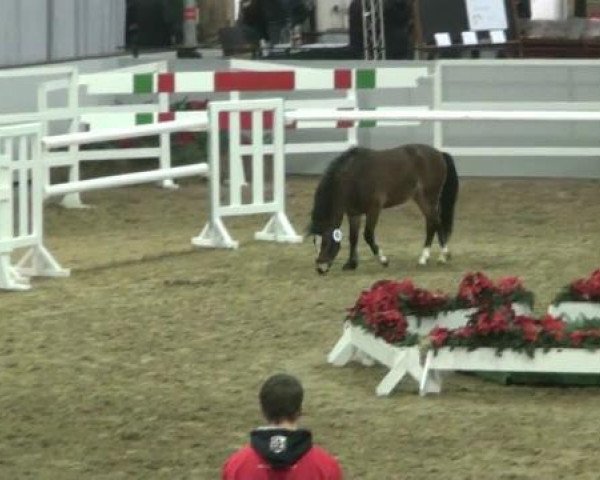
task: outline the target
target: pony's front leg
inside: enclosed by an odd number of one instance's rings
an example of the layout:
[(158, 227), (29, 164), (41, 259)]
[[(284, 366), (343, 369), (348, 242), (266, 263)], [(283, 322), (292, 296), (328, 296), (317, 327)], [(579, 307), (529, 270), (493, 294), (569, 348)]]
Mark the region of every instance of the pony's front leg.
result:
[(358, 236), (360, 228), (360, 216), (358, 215), (356, 216), (348, 216), (349, 224), (349, 241), (350, 251), (348, 261), (344, 264), (343, 269), (346, 270), (353, 270), (357, 268), (358, 264), (358, 255), (357, 250)]
[(376, 208), (367, 213), (366, 218), (366, 222), (364, 234), (364, 239), (371, 249), (372, 253), (377, 257), (380, 264), (386, 267), (389, 265), (388, 258), (384, 255), (382, 250), (377, 244), (375, 240), (375, 236), (374, 231), (377, 224), (380, 211), (380, 209)]

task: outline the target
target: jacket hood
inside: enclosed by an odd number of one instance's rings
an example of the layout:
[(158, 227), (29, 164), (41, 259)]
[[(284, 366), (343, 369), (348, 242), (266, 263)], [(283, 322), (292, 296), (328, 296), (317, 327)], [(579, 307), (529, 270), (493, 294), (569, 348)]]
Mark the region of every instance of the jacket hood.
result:
[(312, 435), (310, 431), (304, 429), (292, 430), (276, 428), (260, 428), (252, 431), (250, 435), (250, 443), (252, 448), (275, 469), (284, 469), (289, 467), (296, 463), (301, 457), (311, 449), (312, 445)]

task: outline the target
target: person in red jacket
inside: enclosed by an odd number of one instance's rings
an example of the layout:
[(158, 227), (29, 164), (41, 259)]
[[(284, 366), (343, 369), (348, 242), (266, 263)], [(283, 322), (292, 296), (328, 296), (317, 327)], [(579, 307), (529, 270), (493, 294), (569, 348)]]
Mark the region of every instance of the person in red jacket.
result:
[(312, 443), (312, 435), (310, 431), (298, 427), (298, 421), (301, 414), (304, 393), (302, 385), (295, 377), (285, 374), (276, 374), (267, 379), (260, 389), (259, 398), (262, 412), (269, 425), (254, 429), (250, 434), (250, 443), (233, 454), (226, 460), (222, 470), (222, 480), (342, 480), (342, 470), (337, 460), (322, 448)]

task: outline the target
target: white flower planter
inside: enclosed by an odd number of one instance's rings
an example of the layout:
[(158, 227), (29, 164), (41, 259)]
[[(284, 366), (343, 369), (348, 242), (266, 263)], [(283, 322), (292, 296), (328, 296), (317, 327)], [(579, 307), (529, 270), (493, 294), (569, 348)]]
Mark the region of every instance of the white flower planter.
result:
[(427, 355), (420, 387), (420, 395), (441, 391), (441, 380), (438, 372), (445, 371), (476, 371), (499, 372), (558, 373), (583, 374), (600, 374), (600, 349), (596, 352), (585, 349), (570, 348), (545, 350), (536, 348), (533, 359), (524, 352), (518, 352), (511, 350), (502, 351), (500, 357), (494, 348), (480, 348), (469, 351), (465, 348), (452, 348), (444, 347), (435, 352), (431, 349)]
[[(419, 334), (421, 336), (426, 336), (435, 326), (444, 327), (450, 329), (455, 329), (465, 326), (470, 317), (476, 310), (476, 308), (469, 308), (440, 313), (434, 317), (423, 317), (419, 320), (417, 317), (411, 316), (407, 317), (409, 331)], [(517, 315), (526, 315), (531, 314), (531, 310), (528, 305), (515, 303), (511, 305)]]
[(342, 335), (328, 356), (328, 362), (337, 366), (343, 366), (353, 360), (358, 360), (365, 364), (373, 364), (372, 359), (388, 367), (390, 370), (376, 388), (376, 395), (381, 396), (388, 395), (401, 380), (407, 375), (413, 378), (417, 383), (421, 382), (422, 374), (422, 369), (420, 361), (420, 352), (418, 346), (406, 347), (399, 347), (388, 343), (360, 327), (346, 321)]
[(548, 313), (553, 316), (562, 318), (566, 322), (571, 322), (584, 319), (591, 319), (593, 318), (600, 319), (600, 303), (586, 302), (562, 302), (557, 305), (551, 305), (548, 309)]

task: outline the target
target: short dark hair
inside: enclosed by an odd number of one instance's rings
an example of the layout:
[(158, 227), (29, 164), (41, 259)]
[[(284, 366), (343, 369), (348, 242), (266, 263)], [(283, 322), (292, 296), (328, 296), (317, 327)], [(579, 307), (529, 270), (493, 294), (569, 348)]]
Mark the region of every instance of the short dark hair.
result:
[(300, 416), (301, 412), (304, 393), (303, 388), (299, 380), (293, 376), (286, 374), (275, 374), (267, 379), (262, 386), (259, 393), (259, 398), (261, 407), (263, 414), (267, 421), (277, 423), (287, 420), (294, 421)]

